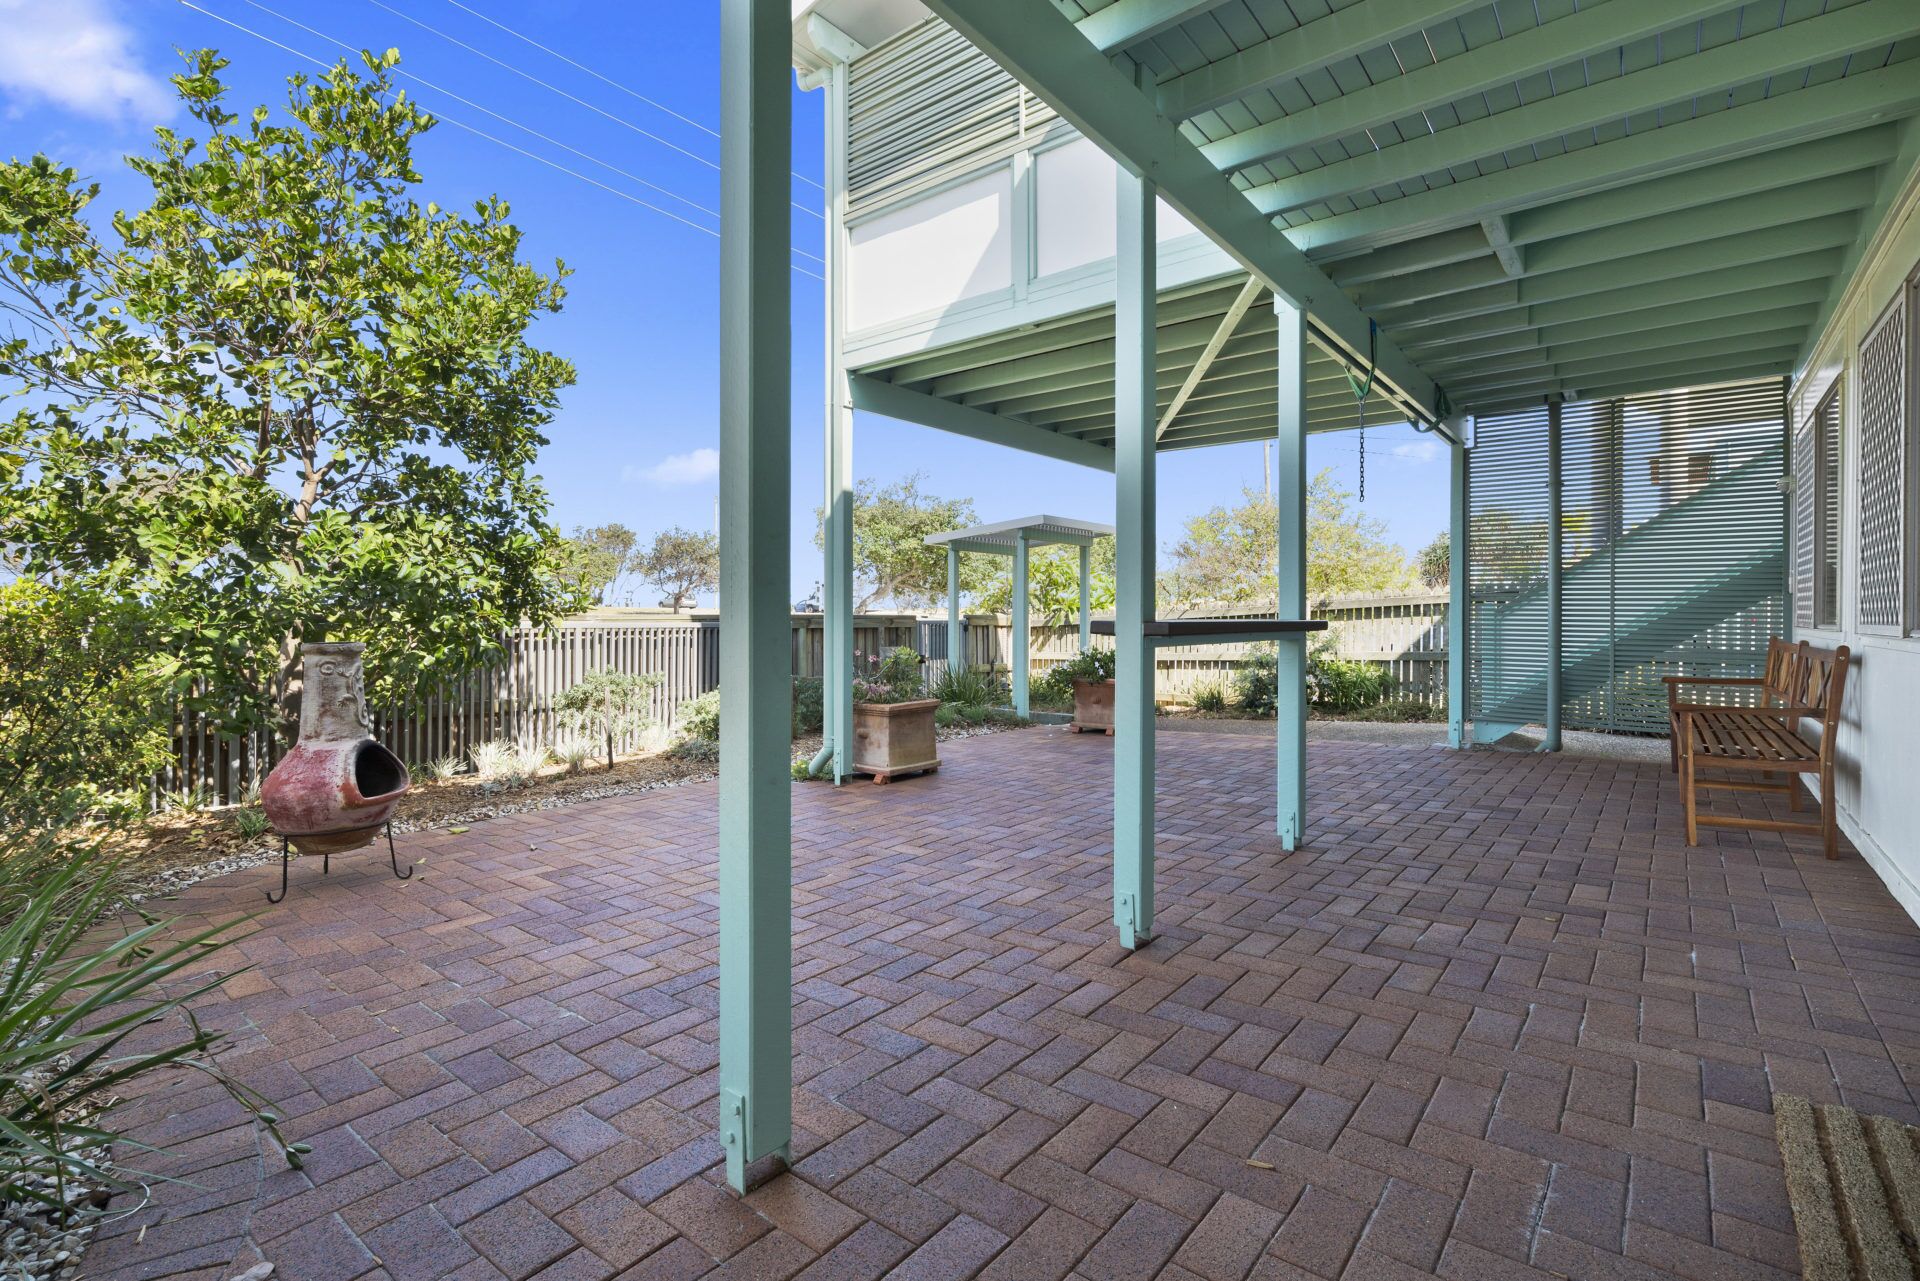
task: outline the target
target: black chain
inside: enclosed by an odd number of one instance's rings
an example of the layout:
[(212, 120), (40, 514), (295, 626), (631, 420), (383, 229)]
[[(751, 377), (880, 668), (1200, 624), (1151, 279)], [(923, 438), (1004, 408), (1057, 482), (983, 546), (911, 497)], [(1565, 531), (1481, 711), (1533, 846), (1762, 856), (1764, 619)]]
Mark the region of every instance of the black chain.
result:
[(1359, 500), (1363, 505), (1366, 500), (1366, 436), (1365, 407), (1372, 388), (1377, 370), (1377, 323), (1369, 318), (1369, 353), (1367, 374), (1364, 384), (1355, 378), (1351, 370), (1343, 369), (1343, 374), (1356, 400), (1359, 431)]

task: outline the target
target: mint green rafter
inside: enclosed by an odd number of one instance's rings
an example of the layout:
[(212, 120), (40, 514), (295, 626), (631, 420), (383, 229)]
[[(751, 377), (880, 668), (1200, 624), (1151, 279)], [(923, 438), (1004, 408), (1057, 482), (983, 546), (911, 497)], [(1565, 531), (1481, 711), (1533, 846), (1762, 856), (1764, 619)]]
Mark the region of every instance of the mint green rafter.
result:
[(1156, 411), (1152, 361), (1156, 291), (1155, 185), (1122, 167), (1117, 170), (1117, 261), (1115, 398), (1116, 516), (1115, 704), (1113, 870), (1114, 916), (1121, 946), (1132, 949), (1144, 946), (1153, 934), (1155, 861), (1155, 765), (1154, 652), (1143, 626), (1155, 614)]
[(789, 750), (791, 731), (791, 628), (787, 591), (790, 568), (790, 409), (791, 343), (789, 311), (790, 11), (784, 0), (722, 0), (721, 503), (722, 591), (730, 616), (721, 636), (722, 719), (718, 872), (719, 922), (719, 1124), (729, 1184), (744, 1192), (750, 1162), (788, 1155), (791, 1138), (791, 848)]
[(1114, 51), (1163, 33), (1218, 6), (1225, 0), (1116, 0), (1116, 2), (1077, 21), (1076, 27), (1090, 42), (1104, 51)]

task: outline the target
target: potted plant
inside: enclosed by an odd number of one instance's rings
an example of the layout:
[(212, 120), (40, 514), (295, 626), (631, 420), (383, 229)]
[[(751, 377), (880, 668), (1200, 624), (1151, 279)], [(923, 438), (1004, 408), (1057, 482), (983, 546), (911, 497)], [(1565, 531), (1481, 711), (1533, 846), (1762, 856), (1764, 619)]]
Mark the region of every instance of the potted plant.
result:
[(1073, 720), (1071, 726), (1075, 733), (1096, 732), (1113, 736), (1115, 721), (1115, 672), (1116, 656), (1114, 650), (1088, 649), (1069, 661), (1063, 669), (1071, 680), (1073, 692)]
[(938, 769), (935, 717), (940, 701), (925, 696), (921, 655), (909, 648), (896, 648), (883, 658), (856, 653), (856, 674), (854, 682), (854, 772), (870, 774), (876, 784), (887, 784), (894, 776), (932, 772)]

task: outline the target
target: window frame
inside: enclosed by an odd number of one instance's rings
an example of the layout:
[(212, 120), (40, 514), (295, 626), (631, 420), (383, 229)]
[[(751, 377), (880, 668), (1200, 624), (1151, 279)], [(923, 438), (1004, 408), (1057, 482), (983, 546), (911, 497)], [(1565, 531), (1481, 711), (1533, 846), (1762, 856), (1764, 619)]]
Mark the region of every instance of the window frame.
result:
[[(1841, 582), (1844, 577), (1845, 437), (1842, 427), (1842, 397), (1847, 378), (1838, 377), (1816, 404), (1809, 420), (1812, 499), (1808, 537), (1812, 554), (1808, 580), (1810, 629), (1824, 631), (1838, 630), (1842, 625), (1843, 608)], [(1829, 499), (1830, 480), (1835, 481), (1840, 510), (1835, 520)], [(1832, 614), (1824, 614), (1821, 607), (1831, 589)], [(1839, 438), (1829, 447), (1828, 433)]]

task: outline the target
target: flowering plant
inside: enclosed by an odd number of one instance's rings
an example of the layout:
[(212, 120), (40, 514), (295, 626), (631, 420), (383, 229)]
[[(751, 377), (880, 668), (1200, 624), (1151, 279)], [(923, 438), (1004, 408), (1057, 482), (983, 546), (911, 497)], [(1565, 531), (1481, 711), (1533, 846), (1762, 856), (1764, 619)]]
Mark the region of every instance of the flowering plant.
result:
[(904, 702), (924, 697), (923, 657), (910, 648), (900, 646), (883, 656), (856, 651), (853, 693), (855, 702), (882, 704)]

